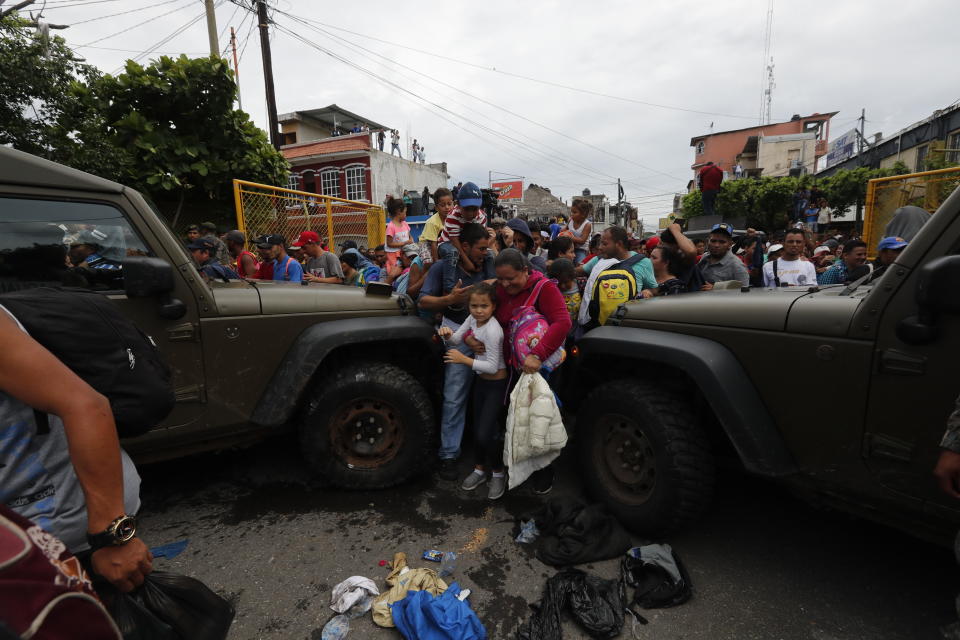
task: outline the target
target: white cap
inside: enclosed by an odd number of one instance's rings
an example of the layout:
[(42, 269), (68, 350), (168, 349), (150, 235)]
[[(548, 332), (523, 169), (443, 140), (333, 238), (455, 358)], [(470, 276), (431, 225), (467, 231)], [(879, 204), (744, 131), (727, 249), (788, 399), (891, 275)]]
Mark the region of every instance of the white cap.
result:
[(814, 250), (813, 254), (814, 256), (818, 255), (822, 253), (829, 252), (831, 251), (830, 247), (826, 246), (819, 246)]
[(779, 244), (774, 244), (769, 247), (768, 252), (768, 253), (772, 253), (783, 249), (783, 245), (778, 243)]

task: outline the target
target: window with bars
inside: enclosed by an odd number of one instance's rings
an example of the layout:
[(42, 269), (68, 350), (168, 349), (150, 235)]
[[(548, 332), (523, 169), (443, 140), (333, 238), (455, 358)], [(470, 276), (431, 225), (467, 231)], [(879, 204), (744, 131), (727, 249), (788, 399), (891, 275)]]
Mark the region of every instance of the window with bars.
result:
[(363, 166), (355, 166), (346, 168), (347, 199), (357, 201), (366, 201), (367, 197)]
[(949, 136), (947, 148), (954, 150), (947, 153), (947, 161), (955, 163), (960, 162), (960, 132), (955, 132)]
[(326, 169), (321, 172), (321, 193), (326, 196), (339, 197), (339, 171), (336, 169)]
[(929, 147), (925, 145), (917, 149), (916, 158), (916, 166), (915, 170), (919, 172), (925, 170), (926, 160), (928, 153)]

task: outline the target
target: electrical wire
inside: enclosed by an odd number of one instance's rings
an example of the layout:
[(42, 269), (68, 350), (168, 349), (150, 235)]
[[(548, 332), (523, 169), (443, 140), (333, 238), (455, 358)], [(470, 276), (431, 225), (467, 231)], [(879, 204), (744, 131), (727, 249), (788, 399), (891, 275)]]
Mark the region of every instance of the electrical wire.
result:
[(206, 12), (204, 11), (185, 23), (173, 32), (144, 51), (131, 59), (135, 62), (138, 62), (160, 47), (166, 44), (202, 19), (206, 18)]
[(123, 1), (121, 0), (89, 0), (81, 2), (64, 0), (59, 1), (55, 0), (50, 0), (46, 8), (47, 10), (76, 7), (109, 2)]
[[(530, 123), (585, 146), (620, 160), (633, 164), (651, 172), (660, 174), (675, 180), (682, 180), (684, 179), (663, 172), (630, 159), (624, 157), (592, 144), (581, 140), (514, 112), (494, 103), (472, 94), (432, 76), (397, 62), (388, 57), (368, 49), (325, 30), (311, 25), (309, 21), (280, 10), (274, 11), (286, 16), (321, 34), (349, 44), (389, 61), (393, 64), (402, 67), (471, 98), (507, 113), (512, 116)], [(642, 189), (647, 187), (631, 183)]]
[(756, 116), (751, 116), (713, 112), (657, 103), (599, 92), (533, 77), (475, 63), (428, 51), (328, 24), (314, 19), (303, 18), (305, 21), (361, 37), (366, 39), (380, 42), (463, 65), (524, 80), (591, 95), (658, 108), (699, 114), (750, 120), (756, 120)]
[[(224, 27), (218, 36), (218, 42), (222, 42), (232, 22), (240, 8), (240, 5), (236, 5), (233, 12), (230, 17), (227, 21)], [(227, 46), (221, 50), (221, 57), (226, 57), (226, 52), (230, 49), (229, 40)]]
[(250, 23), (247, 33), (242, 44), (240, 52), (238, 56), (238, 66), (242, 59), (248, 43), (254, 30), (257, 25), (257, 20), (253, 19)]
[(76, 22), (72, 22), (70, 26), (75, 26), (95, 21), (114, 17), (145, 10), (165, 5), (172, 4), (181, 0), (166, 0), (168, 1), (153, 4), (112, 14), (103, 15)]
[(157, 15), (137, 24), (131, 26), (109, 35), (101, 37), (97, 39), (79, 46), (87, 46), (110, 39), (161, 18), (186, 8), (188, 4), (192, 4), (194, 0), (187, 0), (187, 2), (176, 8), (162, 14)]
[[(88, 45), (83, 48), (91, 48), (95, 49), (131, 53), (141, 53), (141, 50), (137, 49), (129, 49), (97, 46), (93, 45)], [(180, 54), (195, 55), (204, 55), (209, 52), (203, 51), (198, 52), (182, 51), (153, 51), (153, 53), (176, 55)], [(79, 48), (83, 45), (75, 45), (74, 48)]]

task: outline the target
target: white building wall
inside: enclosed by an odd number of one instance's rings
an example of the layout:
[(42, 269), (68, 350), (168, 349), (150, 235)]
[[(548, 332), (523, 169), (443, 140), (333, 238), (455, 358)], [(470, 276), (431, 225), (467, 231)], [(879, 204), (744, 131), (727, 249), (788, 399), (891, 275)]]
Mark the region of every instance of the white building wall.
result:
[(377, 204), (382, 204), (388, 194), (399, 197), (405, 189), (421, 192), (425, 185), (432, 192), (438, 188), (447, 187), (449, 178), (442, 164), (421, 164), (376, 150), (370, 150), (370, 165), (373, 194), (371, 202)]

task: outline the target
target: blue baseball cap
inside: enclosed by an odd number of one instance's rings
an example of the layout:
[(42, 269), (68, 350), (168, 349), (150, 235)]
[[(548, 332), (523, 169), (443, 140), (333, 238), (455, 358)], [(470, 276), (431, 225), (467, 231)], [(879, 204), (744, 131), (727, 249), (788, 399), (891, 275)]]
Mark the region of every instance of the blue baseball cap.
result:
[(717, 232), (726, 234), (732, 238), (734, 235), (734, 227), (728, 223), (723, 222), (713, 225), (711, 229), (711, 233), (715, 233)]
[(457, 198), (458, 204), (462, 207), (473, 206), (478, 207), (482, 207), (483, 203), (481, 189), (475, 183), (469, 182), (465, 182), (457, 192)]
[(878, 245), (878, 250), (899, 250), (904, 248), (908, 245), (907, 241), (900, 237), (894, 237), (886, 237), (881, 240)]

